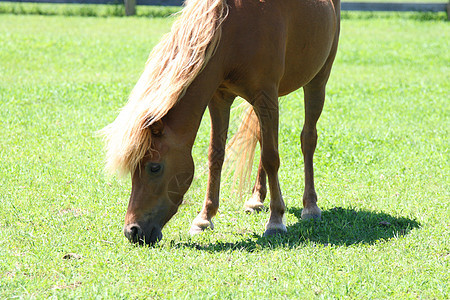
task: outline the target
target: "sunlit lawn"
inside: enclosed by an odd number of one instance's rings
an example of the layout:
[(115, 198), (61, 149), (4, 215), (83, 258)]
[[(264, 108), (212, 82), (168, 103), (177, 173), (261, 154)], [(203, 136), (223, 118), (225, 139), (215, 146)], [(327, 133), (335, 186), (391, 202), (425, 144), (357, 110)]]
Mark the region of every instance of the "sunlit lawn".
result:
[[(163, 230), (164, 238), (156, 247), (134, 247), (123, 237), (122, 229), (131, 182), (106, 175), (103, 169), (103, 143), (94, 133), (113, 120), (140, 74), (150, 50), (170, 27), (170, 19), (65, 17), (0, 15), (0, 298), (41, 298), (53, 296), (65, 298), (285, 298), (405, 298), (446, 299), (450, 297), (449, 281), (450, 257), (449, 155), (450, 27), (446, 21), (417, 21), (407, 17), (348, 19), (343, 20), (340, 49), (328, 87), (328, 98), (318, 127), (319, 141), (315, 158), (316, 184), (323, 215), (321, 222), (302, 222), (303, 163), (299, 143), (303, 117), (302, 91), (281, 98), (280, 152), (282, 157), (280, 176), (282, 191), (288, 206), (287, 220), (288, 234), (280, 238), (266, 239), (261, 237), (269, 212), (252, 215), (244, 214), (242, 203), (231, 190), (229, 178), (223, 181), (221, 209), (215, 219), (215, 230), (193, 237), (188, 236), (189, 225), (202, 205), (206, 183), (206, 151), (209, 141), (209, 117), (205, 115), (193, 152), (196, 163), (196, 177), (179, 212)], [(235, 114), (231, 130), (236, 131), (239, 117)]]

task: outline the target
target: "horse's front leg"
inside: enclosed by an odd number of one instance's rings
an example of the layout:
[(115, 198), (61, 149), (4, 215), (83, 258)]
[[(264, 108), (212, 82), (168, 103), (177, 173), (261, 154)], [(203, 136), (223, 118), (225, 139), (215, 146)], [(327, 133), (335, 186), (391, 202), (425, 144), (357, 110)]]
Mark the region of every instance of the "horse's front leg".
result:
[(261, 162), (265, 172), (267, 174), (269, 187), (271, 196), (270, 203), (270, 216), (266, 226), (264, 236), (269, 236), (275, 234), (288, 232), (283, 221), (283, 217), (285, 212), (285, 204), (282, 197), (278, 177), (278, 171), (280, 164), (280, 160), (278, 150), (278, 124), (279, 120), (278, 97), (277, 88), (272, 89), (261, 91), (254, 97), (253, 106), (260, 122), (261, 130)]
[(225, 155), (225, 147), (228, 129), (230, 112), (230, 108), (235, 96), (227, 93), (217, 92), (211, 101), (208, 106), (211, 120), (211, 136), (208, 157), (209, 167), (209, 171), (206, 197), (201, 211), (193, 221), (190, 231), (191, 234), (196, 234), (208, 228), (215, 229), (211, 219), (217, 214), (219, 204), (219, 200), (221, 173)]

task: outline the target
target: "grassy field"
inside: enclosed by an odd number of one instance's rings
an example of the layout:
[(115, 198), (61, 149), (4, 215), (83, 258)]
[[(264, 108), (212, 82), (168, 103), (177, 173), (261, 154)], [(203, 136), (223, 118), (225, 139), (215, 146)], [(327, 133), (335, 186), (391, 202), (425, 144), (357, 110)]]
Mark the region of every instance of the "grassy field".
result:
[[(39, 15), (54, 15), (77, 16), (93, 16), (100, 17), (121, 16), (125, 16), (125, 9), (123, 4), (111, 5), (79, 4), (57, 4), (14, 2), (0, 2), (0, 14)], [(169, 7), (147, 6), (137, 6), (137, 11), (136, 15), (142, 17), (167, 17), (179, 11), (182, 7)]]
[[(216, 229), (194, 237), (188, 235), (189, 226), (202, 204), (206, 182), (206, 151), (209, 141), (209, 117), (205, 114), (194, 149), (196, 177), (178, 213), (163, 230), (164, 239), (154, 248), (131, 246), (121, 232), (130, 190), (130, 182), (106, 175), (103, 170), (103, 143), (94, 133), (113, 120), (141, 72), (149, 51), (170, 27), (171, 19), (126, 18), (85, 18), (81, 17), (0, 15), (0, 298), (122, 298), (139, 299), (158, 298), (189, 299), (281, 298), (446, 299), (450, 298), (449, 143), (450, 113), (450, 23), (442, 21), (421, 21), (406, 17), (391, 18), (347, 19), (343, 21), (340, 48), (328, 88), (326, 105), (318, 126), (319, 140), (315, 160), (317, 189), (324, 218), (319, 222), (302, 222), (300, 218), (303, 187), (303, 165), (299, 141), (303, 118), (302, 91), (281, 98), (280, 148), (282, 163), (280, 173), (281, 187), (288, 206), (287, 219), (288, 235), (269, 239), (261, 237), (269, 212), (247, 215), (231, 189), (230, 178), (223, 182), (221, 207), (215, 221)], [(238, 119), (235, 114), (231, 131), (236, 130)]]

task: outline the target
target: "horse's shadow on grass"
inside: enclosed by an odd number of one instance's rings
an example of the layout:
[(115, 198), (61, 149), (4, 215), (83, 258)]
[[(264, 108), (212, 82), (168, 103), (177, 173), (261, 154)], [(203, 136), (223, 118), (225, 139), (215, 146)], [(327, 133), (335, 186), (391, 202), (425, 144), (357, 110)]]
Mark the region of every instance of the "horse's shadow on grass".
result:
[(235, 242), (219, 242), (203, 244), (192, 241), (177, 243), (172, 246), (183, 248), (183, 247), (192, 248), (213, 252), (217, 252), (233, 250), (242, 250), (250, 252), (264, 248), (296, 248), (311, 244), (326, 246), (330, 245), (343, 246), (349, 246), (355, 244), (373, 244), (379, 241), (387, 240), (408, 234), (412, 229), (421, 227), (417, 221), (403, 217), (394, 217), (388, 214), (381, 212), (361, 211), (348, 208), (336, 207), (322, 212), (322, 219), (319, 221), (315, 220), (301, 221), (301, 209), (293, 207), (288, 209), (288, 213), (293, 214), (298, 218), (298, 222), (287, 227), (287, 234), (268, 237), (264, 237), (254, 234), (253, 238), (249, 238)]

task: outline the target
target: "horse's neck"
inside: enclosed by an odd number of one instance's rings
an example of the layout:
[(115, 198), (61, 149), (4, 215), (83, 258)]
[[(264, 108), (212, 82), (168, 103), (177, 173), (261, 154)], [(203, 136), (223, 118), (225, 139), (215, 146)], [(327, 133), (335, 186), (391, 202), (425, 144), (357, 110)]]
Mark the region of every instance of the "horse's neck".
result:
[(218, 67), (213, 65), (215, 63), (210, 62), (191, 84), (187, 89), (184, 95), (172, 109), (168, 113), (164, 119), (165, 122), (178, 137), (180, 137), (180, 142), (184, 142), (192, 147), (203, 115), (208, 104), (222, 81), (222, 77)]

